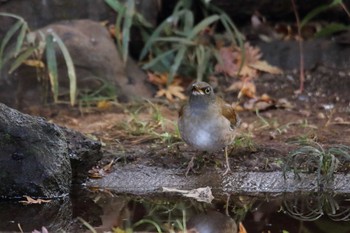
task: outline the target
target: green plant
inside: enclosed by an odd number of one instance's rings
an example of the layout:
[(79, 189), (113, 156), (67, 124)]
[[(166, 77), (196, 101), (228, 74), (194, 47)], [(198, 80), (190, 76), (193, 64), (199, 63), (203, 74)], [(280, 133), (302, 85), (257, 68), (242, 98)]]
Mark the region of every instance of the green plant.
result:
[(221, 24), (225, 30), (231, 43), (238, 44), (243, 48), (242, 37), (234, 24), (225, 12), (204, 0), (199, 2), (205, 18), (196, 24), (195, 17), (191, 7), (194, 2), (193, 0), (180, 0), (174, 9), (172, 14), (159, 25), (148, 39), (140, 55), (140, 60), (145, 59), (146, 55), (149, 54), (150, 60), (142, 67), (145, 69), (151, 69), (158, 72), (169, 72), (168, 79), (168, 85), (172, 82), (175, 75), (181, 72), (186, 75), (191, 75), (195, 73), (197, 80), (202, 80), (204, 75), (210, 72), (214, 64), (212, 61), (214, 59), (219, 60), (218, 55), (218, 49), (213, 45), (210, 33), (206, 33), (207, 29), (211, 30), (214, 24), (216, 25)]
[[(46, 34), (40, 31), (36, 33), (30, 31), (27, 23), (23, 18), (13, 14), (0, 12), (0, 16), (13, 18), (17, 20), (17, 21), (7, 32), (1, 42), (0, 49), (0, 69), (3, 69), (5, 64), (10, 63), (10, 67), (8, 71), (10, 74), (23, 64), (28, 64), (30, 60), (37, 69), (38, 80), (45, 86), (47, 80), (45, 74), (48, 73), (49, 80), (51, 87), (51, 92), (53, 96), (54, 102), (58, 102), (59, 89), (58, 82), (58, 77), (56, 56), (55, 47), (56, 43), (62, 53), (67, 67), (67, 71), (70, 82), (70, 101), (71, 105), (74, 105), (76, 101), (76, 94), (77, 90), (75, 68), (71, 57), (66, 46), (57, 34), (53, 31), (46, 32)], [(43, 59), (44, 51), (46, 51), (46, 65), (44, 64)], [(16, 41), (12, 47), (10, 43), (14, 38)]]
[[(342, 0), (333, 0), (331, 3), (327, 4), (323, 4), (319, 6), (311, 11), (304, 17), (300, 23), (300, 27), (302, 28), (314, 18), (320, 14), (332, 8), (340, 6), (344, 6)], [(317, 37), (328, 36), (340, 31), (344, 31), (349, 30), (350, 26), (342, 23), (330, 23), (324, 27), (314, 35)]]
[(234, 143), (234, 148), (247, 148), (252, 151), (256, 150), (256, 146), (253, 139), (253, 135), (249, 133), (242, 133), (237, 137), (235, 138)]
[(89, 108), (93, 105), (99, 105), (97, 104), (103, 101), (116, 101), (117, 96), (116, 95), (116, 91), (114, 86), (109, 83), (105, 80), (101, 79), (97, 79), (101, 82), (102, 85), (96, 90), (84, 89), (86, 90), (79, 90), (78, 94), (79, 104), (79, 108), (81, 109), (85, 107)]
[(311, 143), (313, 144), (303, 146), (297, 149), (289, 154), (285, 166), (285, 171), (292, 169), (297, 176), (301, 172), (316, 172), (317, 176), (318, 187), (321, 189), (324, 187), (327, 188), (327, 185), (331, 184), (335, 173), (341, 161), (350, 161), (350, 147), (343, 145), (336, 145), (326, 149), (319, 144), (315, 142)]
[[(177, 131), (167, 130), (166, 127), (169, 124), (177, 124), (172, 122), (162, 115), (162, 113), (157, 105), (147, 100), (147, 103), (133, 110), (129, 108), (130, 113), (128, 111), (129, 118), (126, 122), (122, 122), (116, 126), (126, 133), (130, 137), (139, 137), (139, 140), (143, 140), (142, 138), (149, 140), (155, 140), (162, 143), (172, 144), (180, 140), (179, 134)], [(143, 115), (141, 114), (146, 110), (148, 112)]]
[(115, 25), (115, 36), (117, 44), (117, 48), (122, 56), (123, 63), (126, 64), (129, 54), (129, 50), (130, 34), (132, 26), (137, 26), (140, 30), (142, 35), (145, 37), (148, 35), (145, 29), (153, 27), (141, 14), (136, 11), (135, 6), (135, 0), (127, 0), (125, 4), (121, 4), (119, 0), (105, 0), (106, 3), (118, 14)]

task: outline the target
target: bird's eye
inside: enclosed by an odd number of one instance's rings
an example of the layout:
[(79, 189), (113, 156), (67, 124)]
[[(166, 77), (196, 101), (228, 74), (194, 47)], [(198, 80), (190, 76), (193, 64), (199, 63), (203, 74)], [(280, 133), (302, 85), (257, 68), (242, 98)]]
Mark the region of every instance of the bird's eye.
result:
[(205, 93), (206, 94), (210, 94), (211, 90), (210, 86), (209, 88), (208, 86), (207, 89), (206, 87), (204, 91)]

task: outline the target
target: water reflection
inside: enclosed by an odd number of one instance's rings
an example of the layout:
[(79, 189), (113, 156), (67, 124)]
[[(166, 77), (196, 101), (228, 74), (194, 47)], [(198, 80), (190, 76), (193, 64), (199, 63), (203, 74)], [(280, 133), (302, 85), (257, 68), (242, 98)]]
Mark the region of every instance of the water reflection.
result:
[(350, 200), (342, 197), (336, 196), (334, 194), (322, 192), (315, 193), (304, 195), (293, 195), (293, 198), (288, 198), (284, 200), (284, 205), (286, 212), (294, 218), (304, 221), (314, 221), (318, 219), (324, 215), (327, 215), (331, 220), (336, 221), (350, 221)]
[[(79, 189), (73, 191), (71, 197), (57, 200), (45, 204), (24, 206), (16, 202), (0, 202), (0, 232), (19, 232), (18, 223), (26, 233), (45, 226), (51, 232), (90, 232), (86, 226), (92, 227), (98, 232), (172, 232), (181, 233), (186, 231), (193, 233), (214, 233), (243, 232), (241, 221), (248, 233), (257, 232), (305, 232), (310, 233), (329, 232), (350, 232), (350, 195), (337, 195), (326, 193), (265, 195), (253, 196), (230, 196), (232, 197), (213, 195), (220, 198), (215, 199), (212, 204), (199, 203), (189, 198), (185, 199), (179, 196), (166, 194), (150, 195), (139, 195), (113, 194), (107, 191), (93, 192)], [(83, 219), (88, 223), (84, 225), (78, 218)]]

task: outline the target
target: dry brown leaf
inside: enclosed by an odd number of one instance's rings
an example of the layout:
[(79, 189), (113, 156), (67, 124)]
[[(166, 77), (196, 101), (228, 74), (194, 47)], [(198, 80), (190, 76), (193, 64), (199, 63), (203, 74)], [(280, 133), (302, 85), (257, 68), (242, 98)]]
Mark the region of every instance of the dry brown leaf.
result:
[(225, 73), (232, 77), (238, 76), (246, 78), (253, 78), (257, 77), (259, 71), (267, 72), (273, 74), (281, 74), (282, 70), (277, 67), (269, 65), (266, 61), (260, 60), (262, 56), (259, 48), (251, 46), (249, 43), (245, 43), (244, 46), (245, 52), (243, 58), (240, 48), (234, 47), (224, 47), (220, 48), (219, 55), (222, 61), (215, 66), (215, 71)]
[(43, 62), (39, 60), (29, 59), (25, 60), (24, 62), (22, 62), (28, 66), (39, 68), (44, 68), (45, 66)]
[(257, 76), (257, 70), (248, 66), (251, 64), (253, 64), (260, 60), (261, 56), (262, 56), (259, 48), (255, 47), (249, 45), (249, 43), (245, 43), (244, 48), (245, 46), (245, 53), (243, 59), (240, 48), (234, 47), (224, 47), (220, 48), (219, 54), (222, 61), (215, 66), (215, 72), (222, 72), (227, 74), (232, 77), (234, 77), (238, 75), (242, 77), (252, 78)]
[(245, 96), (249, 98), (255, 98), (256, 92), (256, 87), (253, 81), (249, 81), (247, 80), (243, 82), (243, 85), (238, 95), (238, 98), (242, 98), (240, 97)]
[(239, 225), (239, 229), (238, 233), (247, 233), (247, 232), (243, 224), (240, 222)]
[(255, 63), (251, 64), (249, 64), (249, 67), (253, 68), (257, 70), (273, 74), (282, 74), (283, 72), (282, 70), (277, 67), (270, 65), (265, 61), (256, 61)]
[(113, 159), (109, 162), (111, 163), (109, 163), (103, 167), (103, 170), (106, 172), (110, 172), (112, 167), (114, 163), (114, 159)]
[(256, 92), (256, 87), (253, 81), (249, 80), (245, 80), (243, 81), (238, 81), (231, 84), (225, 91), (230, 92), (235, 92), (239, 91), (238, 98), (245, 96), (249, 98), (255, 98)]
[(99, 166), (95, 166), (97, 167), (94, 167), (88, 171), (89, 177), (90, 178), (95, 179), (99, 179), (103, 177), (104, 177), (104, 173), (103, 168), (102, 170)]
[(216, 63), (215, 70), (216, 72), (225, 73), (230, 76), (233, 77), (237, 75), (239, 70), (239, 62), (237, 56), (238, 53), (234, 53), (234, 51), (233, 47), (221, 47), (219, 51), (219, 55), (221, 60), (217, 65)]
[(270, 96), (265, 93), (262, 95), (261, 96), (259, 99), (259, 100), (267, 102), (270, 102), (274, 100), (270, 97)]
[(159, 86), (163, 86), (167, 85), (168, 75), (163, 73), (164, 74), (157, 74), (149, 72), (147, 72), (148, 77), (148, 81), (155, 85)]
[(156, 95), (156, 97), (159, 97), (164, 96), (170, 101), (174, 101), (174, 97), (176, 97), (182, 100), (186, 99), (186, 96), (182, 93), (184, 92), (184, 88), (180, 86), (173, 84), (172, 84), (167, 87), (159, 90)]
[(227, 92), (231, 92), (231, 91), (233, 92), (240, 91), (242, 88), (244, 84), (244, 82), (242, 81), (235, 81), (237, 82), (233, 82), (225, 91)]
[(31, 204), (39, 204), (51, 202), (51, 200), (45, 200), (38, 198), (40, 199), (34, 199), (29, 196), (25, 195), (23, 197), (27, 199), (24, 201), (20, 201), (18, 202), (22, 203), (26, 205)]
[(168, 83), (168, 74), (162, 73), (164, 74), (157, 74), (149, 72), (148, 73), (148, 81), (157, 86), (159, 90), (156, 94), (156, 97), (160, 97), (164, 96), (165, 97), (170, 101), (174, 101), (175, 97), (176, 98), (183, 100), (187, 98), (186, 97), (183, 93), (184, 93), (184, 89), (181, 85), (180, 87), (181, 81), (181, 80), (178, 76), (174, 77), (173, 81), (169, 86)]
[(110, 108), (112, 104), (110, 103), (112, 102), (105, 100), (101, 100), (103, 101), (99, 101), (97, 104), (97, 108), (102, 109), (100, 110), (104, 110)]

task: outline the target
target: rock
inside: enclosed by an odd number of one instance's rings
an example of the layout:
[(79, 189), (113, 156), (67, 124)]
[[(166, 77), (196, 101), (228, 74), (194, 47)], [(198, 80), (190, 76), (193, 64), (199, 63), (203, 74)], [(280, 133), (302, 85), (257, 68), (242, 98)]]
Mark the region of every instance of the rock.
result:
[[(58, 21), (78, 19), (90, 19), (98, 21), (108, 20), (113, 23), (115, 22), (116, 14), (105, 2), (104, 0), (77, 0), (73, 1), (69, 0), (51, 1), (33, 0), (29, 1), (25, 0), (13, 0), (4, 2), (0, 0), (0, 11), (15, 14), (24, 18), (32, 29), (36, 29)], [(156, 24), (158, 13), (160, 9), (160, 0), (150, 0), (146, 1), (140, 0), (135, 0), (135, 4), (137, 11), (141, 13), (147, 21), (154, 25)], [(8, 30), (9, 26), (13, 20), (8, 17), (1, 17), (0, 24), (0, 38), (2, 38), (4, 32)]]
[[(350, 65), (349, 57), (350, 47), (348, 46), (341, 46), (337, 43), (333, 41), (325, 39), (311, 39), (303, 42), (304, 51), (304, 65), (306, 70), (310, 70), (313, 69), (321, 64), (327, 64), (327, 67), (331, 67), (335, 69), (347, 69)], [(270, 64), (278, 67), (284, 70), (288, 70), (299, 69), (300, 58), (299, 57), (299, 46), (297, 41), (279, 41), (277, 40), (270, 43), (260, 41), (255, 44), (261, 49), (263, 55), (263, 59), (267, 61)]]
[(70, 192), (72, 171), (68, 154), (68, 147), (62, 130), (56, 125), (47, 122), (42, 118), (34, 117), (21, 113), (0, 103), (0, 143), (1, 147), (0, 156), (0, 198), (7, 198), (20, 197), (24, 195), (53, 198)]
[(0, 198), (14, 198), (26, 195), (33, 197), (46, 197), (51, 198), (61, 196), (69, 193), (72, 183), (78, 183), (84, 180), (88, 176), (88, 172), (101, 158), (101, 143), (97, 141), (92, 140), (78, 132), (49, 123), (42, 118), (23, 114), (0, 103), (0, 184)]
[(67, 141), (68, 147), (68, 151), (71, 163), (73, 175), (73, 183), (78, 183), (84, 180), (87, 176), (90, 169), (102, 158), (101, 147), (101, 143), (97, 141), (91, 139), (76, 131), (66, 128), (62, 128)]
[[(99, 23), (89, 20), (73, 20), (53, 24), (38, 30), (35, 33), (41, 32), (45, 34), (49, 33), (53, 31), (62, 39), (68, 50), (72, 58), (75, 68), (77, 79), (77, 85), (80, 96), (86, 93), (95, 91), (104, 87), (99, 93), (100, 96), (105, 96), (112, 97), (116, 94), (119, 100), (125, 101), (136, 98), (148, 98), (152, 96), (151, 86), (146, 83), (146, 74), (130, 60), (127, 70), (118, 53), (116, 46), (106, 28)], [(43, 95), (48, 92), (42, 91), (42, 86), (37, 80), (37, 75), (36, 68), (23, 65), (18, 69), (9, 76), (9, 78), (5, 68), (2, 73), (2, 88), (0, 79), (0, 91), (1, 89), (0, 99), (7, 104), (19, 108), (48, 101), (46, 97), (38, 98), (39, 92)], [(68, 98), (69, 88), (69, 80), (65, 61), (61, 53), (57, 51), (59, 82), (59, 92)], [(4, 80), (8, 80), (9, 84), (5, 85)], [(4, 98), (16, 98), (10, 100)], [(129, 70), (129, 75), (125, 72)], [(15, 91), (16, 95), (12, 95)]]

